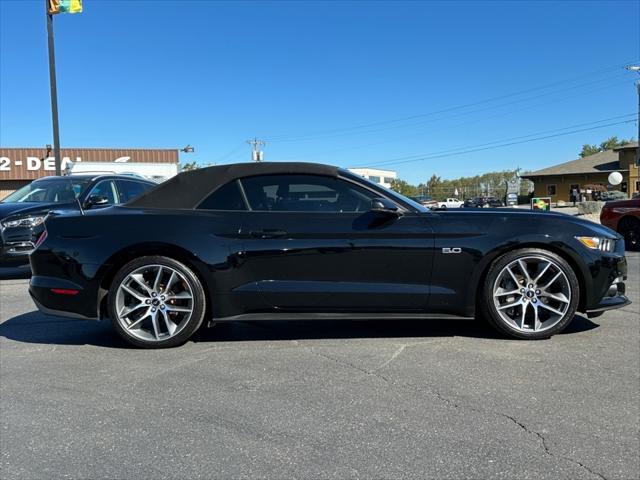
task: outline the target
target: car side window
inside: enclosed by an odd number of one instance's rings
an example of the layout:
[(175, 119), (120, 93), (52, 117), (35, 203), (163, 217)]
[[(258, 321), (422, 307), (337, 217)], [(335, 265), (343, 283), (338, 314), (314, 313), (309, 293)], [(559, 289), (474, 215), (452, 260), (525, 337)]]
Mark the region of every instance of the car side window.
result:
[(103, 180), (96, 184), (91, 191), (87, 197), (88, 198), (92, 196), (99, 196), (107, 198), (107, 203), (104, 205), (111, 205), (119, 203), (118, 198), (115, 182), (112, 180)]
[(141, 182), (133, 180), (117, 180), (120, 200), (119, 204), (120, 203), (125, 203), (131, 200), (154, 186), (145, 182)]
[(214, 210), (225, 210), (240, 211), (247, 210), (246, 206), (238, 185), (237, 181), (233, 181), (215, 190), (198, 205), (197, 209)]
[(241, 180), (244, 189), (251, 208), (258, 211), (294, 211), (317, 212), (363, 212), (369, 210), (372, 199), (376, 197), (375, 193), (369, 191), (352, 183), (337, 178), (313, 175), (292, 175), (268, 175), (248, 177)]

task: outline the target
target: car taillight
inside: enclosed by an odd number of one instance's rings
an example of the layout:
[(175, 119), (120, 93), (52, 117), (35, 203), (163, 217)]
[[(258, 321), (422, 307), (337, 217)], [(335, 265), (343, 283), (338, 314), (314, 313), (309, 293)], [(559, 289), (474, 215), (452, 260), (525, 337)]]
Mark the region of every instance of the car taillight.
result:
[(38, 248), (46, 239), (48, 234), (46, 228), (41, 234), (35, 244), (35, 247), (33, 248)]
[(70, 289), (52, 288), (51, 291), (53, 293), (63, 295), (71, 295), (71, 296), (79, 294), (79, 290), (74, 289)]

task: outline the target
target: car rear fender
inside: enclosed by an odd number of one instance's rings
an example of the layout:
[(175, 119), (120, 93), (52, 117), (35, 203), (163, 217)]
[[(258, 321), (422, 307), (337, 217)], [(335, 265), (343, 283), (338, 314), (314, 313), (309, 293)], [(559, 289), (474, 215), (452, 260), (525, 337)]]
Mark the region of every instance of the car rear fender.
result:
[(209, 287), (208, 277), (205, 265), (194, 254), (179, 246), (172, 244), (160, 242), (148, 242), (128, 246), (113, 254), (100, 268), (96, 275), (100, 278), (99, 310), (101, 319), (107, 316), (106, 305), (106, 297), (112, 281), (115, 276), (120, 269), (129, 262), (139, 257), (156, 255), (165, 256), (176, 260), (184, 264), (194, 272), (201, 282), (207, 295), (207, 309), (211, 304), (211, 291)]

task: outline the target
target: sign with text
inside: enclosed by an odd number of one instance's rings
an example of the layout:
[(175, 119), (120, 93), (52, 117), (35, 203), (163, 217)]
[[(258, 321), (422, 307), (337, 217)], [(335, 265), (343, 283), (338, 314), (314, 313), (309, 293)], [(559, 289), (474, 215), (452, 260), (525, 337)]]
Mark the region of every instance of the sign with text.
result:
[[(150, 163), (178, 163), (178, 149), (117, 149), (95, 148), (70, 148), (61, 150), (61, 167), (63, 172), (70, 163), (84, 162), (121, 162)], [(55, 174), (55, 161), (52, 150), (44, 148), (6, 148), (0, 147), (0, 180), (30, 180)]]

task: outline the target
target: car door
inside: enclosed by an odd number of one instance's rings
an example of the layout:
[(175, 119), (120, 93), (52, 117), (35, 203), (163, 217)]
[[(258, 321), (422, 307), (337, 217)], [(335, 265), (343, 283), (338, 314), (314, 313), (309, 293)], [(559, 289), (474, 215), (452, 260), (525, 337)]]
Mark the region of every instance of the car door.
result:
[(428, 284), (432, 256), (433, 238), (423, 217), (406, 211), (400, 216), (371, 212), (371, 200), (381, 194), (344, 179), (312, 175), (264, 175), (245, 178), (240, 181), (251, 209), (243, 228), (244, 260), (267, 304), (276, 309), (292, 311), (358, 311), (367, 312), (421, 310), (426, 307), (429, 289)]
[(115, 205), (119, 203), (119, 196), (115, 181), (112, 179), (99, 180), (94, 186), (93, 186), (85, 197), (85, 202), (92, 197), (104, 197), (107, 201), (99, 205), (92, 205), (91, 208), (102, 208)]

